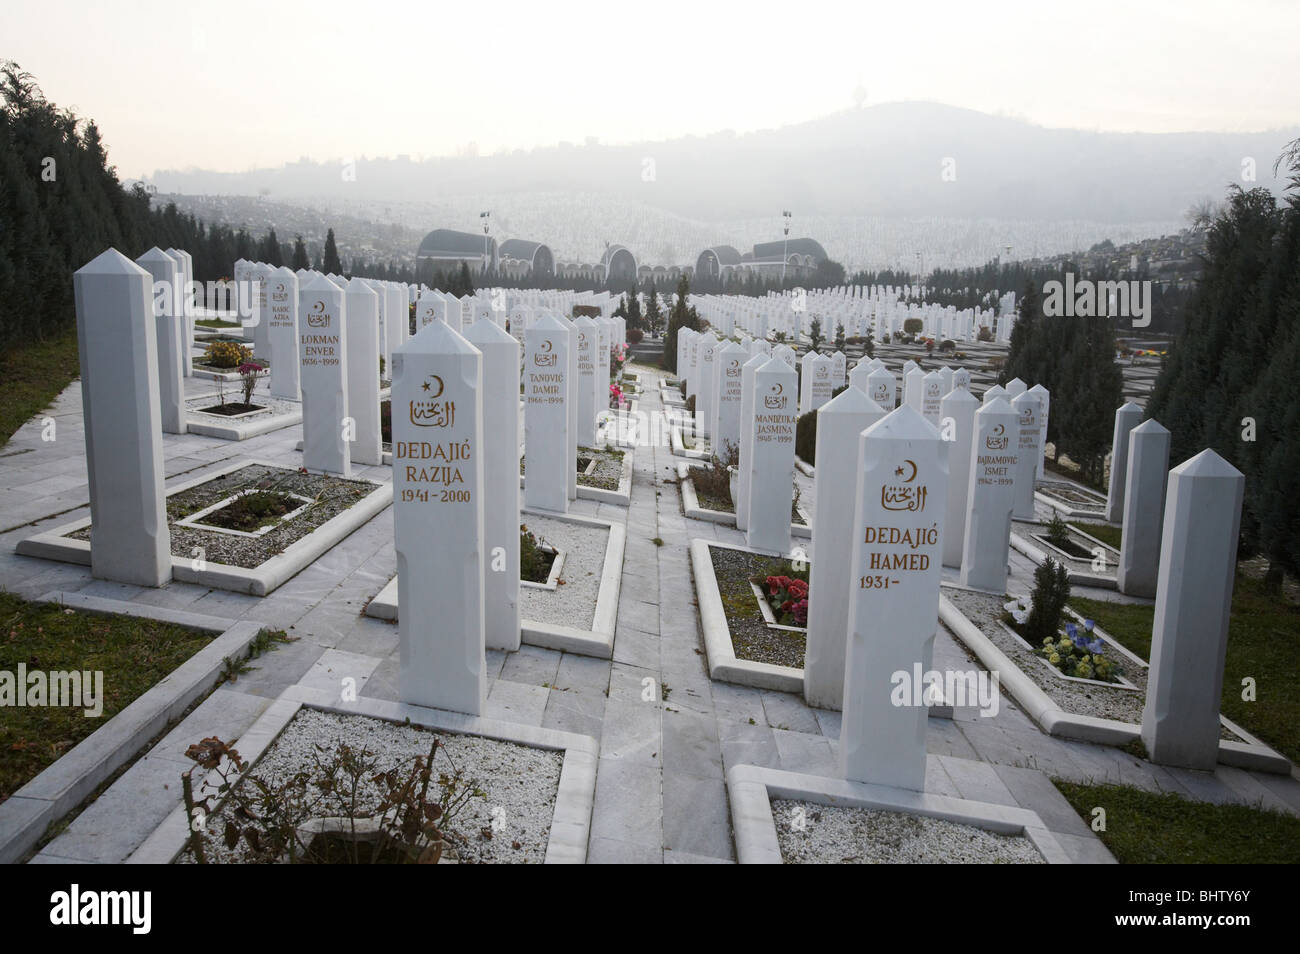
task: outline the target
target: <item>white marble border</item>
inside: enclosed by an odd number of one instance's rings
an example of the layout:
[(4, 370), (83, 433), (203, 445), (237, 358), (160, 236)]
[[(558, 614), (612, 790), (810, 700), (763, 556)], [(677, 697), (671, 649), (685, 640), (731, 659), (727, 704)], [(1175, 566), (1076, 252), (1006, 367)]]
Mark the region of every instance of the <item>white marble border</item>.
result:
[[(939, 618), (950, 630), (978, 659), (985, 668), (998, 673), (1001, 685), (1034, 722), (1049, 735), (1100, 744), (1123, 746), (1141, 737), (1138, 724), (1066, 712), (1027, 674), (993, 643), (984, 633), (941, 593), (939, 600)], [(1220, 715), (1221, 722), (1245, 742), (1220, 739), (1218, 759), (1221, 763), (1246, 769), (1291, 775), (1291, 762), (1263, 742)]]
[(43, 595), (40, 602), (54, 602), (88, 612), (122, 614), (164, 621), (220, 634), (204, 646), (0, 804), (0, 863), (13, 863), (23, 856), (45, 833), (50, 825), (64, 817), (121, 767), (134, 761), (145, 745), (217, 685), (226, 669), (226, 658), (242, 658), (264, 625), (254, 620), (239, 621), (71, 593), (53, 592)]
[(802, 800), (830, 806), (856, 807), (919, 815), (986, 829), (1001, 834), (1022, 835), (1030, 841), (1049, 864), (1069, 863), (1068, 855), (1037, 813), (1031, 810), (884, 786), (739, 764), (727, 771), (727, 783), (738, 861), (742, 864), (783, 864), (770, 803), (772, 799)]
[[(693, 481), (688, 474), (692, 467), (709, 465), (677, 462), (677, 470), (684, 517), (734, 527), (736, 526), (736, 514), (702, 507), (699, 503)], [(791, 535), (803, 539), (812, 539), (811, 517), (799, 506), (796, 510), (806, 522), (802, 525), (791, 522)]]
[(735, 654), (709, 550), (710, 546), (750, 553), (758, 553), (747, 548), (703, 539), (693, 539), (690, 543), (691, 560), (710, 679), (757, 688), (803, 694), (804, 684), (802, 669), (740, 659)]
[[(381, 483), (362, 477), (345, 478), (375, 485), (373, 491), (276, 555), (252, 569), (207, 562), (203, 569), (195, 569), (191, 557), (172, 555), (172, 579), (257, 596), (267, 596), (392, 503), (392, 482)], [(88, 540), (70, 539), (66, 535), (91, 525), (89, 516), (21, 540), (14, 549), (18, 554), (87, 566), (91, 566), (91, 546)], [(167, 497), (188, 490), (251, 465), (260, 465), (287, 471), (286, 465), (255, 459), (245, 459), (175, 485), (166, 490)]]
[[(364, 716), (400, 724), (405, 722), (445, 732), (493, 739), (563, 753), (563, 761), (544, 864), (585, 863), (595, 786), (598, 744), (592, 737), (361, 696), (353, 703), (340, 703), (337, 692), (296, 685), (287, 688), (238, 741), (239, 754), (253, 766), (302, 707), (343, 714)], [(125, 862), (129, 864), (171, 864), (181, 854), (188, 834), (188, 822), (183, 805), (178, 805)], [(215, 775), (208, 778), (213, 785), (221, 783)]]
[[(626, 541), (626, 530), (623, 525), (598, 518), (539, 510), (523, 509), (520, 514), (533, 514), (555, 520), (609, 531), (593, 619), (590, 630), (526, 619), (522, 619), (521, 640), (525, 644), (604, 659), (612, 658), (624, 553)], [(364, 615), (392, 622), (398, 620), (398, 579), (395, 575), (366, 606)]]

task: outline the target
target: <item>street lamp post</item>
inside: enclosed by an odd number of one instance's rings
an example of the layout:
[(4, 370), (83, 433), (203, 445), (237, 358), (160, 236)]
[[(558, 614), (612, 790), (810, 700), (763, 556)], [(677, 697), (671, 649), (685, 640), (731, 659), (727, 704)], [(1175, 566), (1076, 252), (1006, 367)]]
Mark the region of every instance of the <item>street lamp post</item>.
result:
[(790, 211), (782, 211), (784, 223), (783, 231), (784, 235), (783, 252), (783, 258), (781, 278), (783, 288), (786, 275), (786, 267), (788, 259), (788, 238), (792, 214)]

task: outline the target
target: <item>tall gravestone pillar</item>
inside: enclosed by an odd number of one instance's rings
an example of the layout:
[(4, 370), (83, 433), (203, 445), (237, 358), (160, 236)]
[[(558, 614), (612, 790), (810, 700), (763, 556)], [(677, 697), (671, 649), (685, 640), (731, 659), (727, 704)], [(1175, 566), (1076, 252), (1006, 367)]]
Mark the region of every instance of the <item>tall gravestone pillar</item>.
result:
[(1170, 432), (1154, 420), (1149, 420), (1130, 431), (1126, 470), (1126, 488), (1123, 519), (1123, 529), (1117, 573), (1117, 584), (1119, 591), (1128, 595), (1151, 598), (1156, 596), (1171, 441)]
[(195, 342), (190, 310), (187, 299), (188, 291), (188, 263), (183, 253), (174, 247), (164, 251), (176, 262), (180, 290), (178, 296), (178, 314), (182, 327), (185, 345), (183, 358), (184, 366), (184, 376), (191, 377), (193, 373), (192, 362), (192, 353)]
[(157, 385), (157, 333), (153, 316), (150, 273), (111, 248), (73, 274), (91, 519), (91, 571), (93, 577), (154, 588), (171, 580), (170, 534), (165, 514), (164, 475), (160, 406)]
[(725, 462), (733, 449), (739, 451), (740, 434), (742, 369), (747, 357), (745, 349), (735, 342), (727, 342), (715, 353), (714, 370), (715, 386), (712, 393), (713, 418), (711, 439), (715, 455)]
[(754, 430), (753, 426), (755, 397), (754, 376), (758, 368), (766, 364), (770, 357), (766, 353), (758, 352), (742, 365), (741, 388), (740, 437), (739, 472), (737, 481), (739, 500), (735, 501), (737, 528), (743, 531), (748, 529)]
[(1015, 473), (1015, 497), (1014, 518), (1022, 520), (1033, 520), (1035, 516), (1034, 497), (1035, 478), (1038, 459), (1038, 444), (1040, 432), (1038, 415), (1039, 409), (1037, 396), (1023, 391), (1011, 401), (1011, 407), (1017, 416), (1017, 461)]
[(1220, 734), (1220, 709), (1245, 477), (1222, 457), (1207, 449), (1169, 472), (1147, 690), (1140, 733), (1153, 763), (1213, 771), (1217, 762)]
[(136, 263), (148, 272), (154, 290), (151, 297), (153, 319), (156, 332), (157, 359), (162, 432), (177, 434), (188, 433), (184, 386), (184, 367), (183, 354), (186, 348), (185, 333), (179, 307), (179, 276), (175, 260), (155, 246), (139, 258)]
[(265, 305), (259, 325), (265, 323), (268, 346), (267, 355), (270, 361), (270, 392), (272, 396), (294, 401), (301, 401), (301, 380), (299, 294), (298, 277), (287, 268), (271, 269), (263, 274), (265, 289)]
[(576, 335), (577, 369), (575, 402), (577, 407), (578, 443), (583, 446), (593, 447), (596, 440), (596, 423), (598, 410), (604, 406), (599, 403), (599, 395), (606, 390), (607, 385), (599, 381), (596, 354), (599, 342), (595, 323), (591, 317), (583, 315), (573, 320)]
[(936, 631), (942, 556), (942, 510), (947, 493), (949, 449), (937, 430), (910, 406), (904, 405), (863, 432), (860, 440), (849, 607), (849, 619), (840, 756), (844, 778), (924, 792), (928, 699), (899, 699), (899, 680), (912, 684), (914, 670), (929, 666)]
[(975, 415), (981, 404), (966, 390), (954, 388), (941, 400), (941, 432), (946, 433), (951, 426), (948, 491), (945, 510), (943, 560), (945, 566), (960, 568), (968, 509), (968, 496), (970, 489), (970, 472), (973, 458)]
[(1114, 427), (1106, 512), (1106, 520), (1110, 522), (1119, 522), (1123, 518), (1129, 432), (1141, 422), (1143, 413), (1141, 408), (1133, 402), (1127, 402), (1116, 411)]
[(258, 263), (250, 271), (251, 277), (259, 283), (256, 296), (252, 299), (257, 302), (257, 319), (252, 328), (253, 346), (255, 356), (270, 361), (273, 351), (270, 334), (271, 312), (269, 301), (271, 283), (278, 269), (266, 264)]
[(1040, 384), (1036, 384), (1026, 393), (1036, 395), (1039, 401), (1039, 428), (1038, 453), (1036, 469), (1036, 479), (1042, 479), (1045, 471), (1045, 446), (1047, 442), (1047, 435), (1050, 405), (1050, 392)]
[(863, 431), (885, 416), (885, 412), (862, 391), (851, 386), (818, 410), (813, 533), (816, 543), (815, 561), (811, 564), (808, 625), (804, 669), (804, 694), (808, 705), (829, 709), (842, 709), (851, 581), (845, 569), (851, 566), (856, 527), (845, 516), (855, 510), (860, 437)]
[(383, 464), (379, 390), (380, 328), (378, 314), (378, 296), (369, 283), (355, 276), (349, 282), (346, 290), (347, 366), (347, 395), (349, 414), (355, 427), (350, 452), (351, 461), (362, 464), (378, 465)]
[[(577, 351), (576, 347), (577, 331), (572, 319), (561, 315), (557, 318), (568, 332), (568, 342), (566, 350), (568, 391), (565, 403), (568, 415), (568, 432), (569, 443), (568, 466), (566, 474), (566, 491), (569, 502), (577, 499), (576, 467), (578, 442), (578, 408), (575, 391), (578, 384)], [(605, 377), (604, 393), (608, 395), (608, 349), (606, 349), (606, 359), (603, 372)], [(598, 341), (600, 329), (597, 325)], [(608, 341), (608, 330), (605, 337)], [(599, 360), (599, 345), (597, 357)]]
[(568, 509), (567, 480), (569, 471), (576, 471), (576, 460), (570, 453), (568, 404), (571, 399), (571, 379), (568, 374), (570, 341), (570, 330), (557, 318), (548, 315), (537, 319), (525, 332), (525, 368), (524, 377), (525, 419), (525, 503), (528, 507), (564, 512)]
[(943, 376), (937, 371), (931, 371), (923, 376), (921, 387), (922, 394), (920, 411), (927, 421), (937, 428), (940, 424), (941, 416), (941, 402), (945, 393), (943, 380)]
[(791, 513), (794, 464), (794, 441), (796, 426), (798, 377), (796, 372), (778, 357), (770, 359), (755, 372), (754, 415), (745, 426), (753, 428), (747, 542), (751, 548), (783, 555), (791, 549)]
[(403, 702), (477, 715), (483, 712), (486, 696), (484, 565), (483, 435), (481, 393), (482, 358), (480, 352), (444, 322), (433, 322), (395, 352), (392, 403), (395, 550), (397, 554), (399, 609), (399, 696)]
[(879, 367), (869, 373), (866, 380), (868, 396), (880, 406), (882, 410), (888, 413), (894, 411), (897, 398), (897, 383), (895, 377), (887, 368)]
[(336, 283), (321, 275), (314, 275), (303, 283), (299, 290), (298, 307), (301, 316), (299, 358), (301, 366), (301, 380), (303, 424), (303, 466), (309, 471), (351, 476), (350, 444), (345, 438), (345, 421), (349, 416), (347, 394), (347, 353), (345, 295)]
[(697, 367), (695, 427), (697, 434), (713, 439), (711, 428), (713, 385), (718, 341), (711, 331), (707, 331), (700, 337), (697, 352)]
[(967, 515), (962, 556), (960, 581), (963, 586), (1005, 594), (1011, 518), (1015, 503), (1015, 477), (1018, 464), (1018, 417), (1006, 400), (999, 397), (983, 405), (975, 414), (975, 427), (967, 497)]
[(518, 456), (519, 406), (517, 386), (520, 347), (515, 339), (490, 317), (477, 320), (464, 337), (482, 353), (482, 418), (492, 423), (483, 429), (481, 458), (483, 472), (485, 564), (485, 623), (487, 648), (509, 651), (518, 650), (521, 638), (520, 579), (520, 491), (518, 477)]

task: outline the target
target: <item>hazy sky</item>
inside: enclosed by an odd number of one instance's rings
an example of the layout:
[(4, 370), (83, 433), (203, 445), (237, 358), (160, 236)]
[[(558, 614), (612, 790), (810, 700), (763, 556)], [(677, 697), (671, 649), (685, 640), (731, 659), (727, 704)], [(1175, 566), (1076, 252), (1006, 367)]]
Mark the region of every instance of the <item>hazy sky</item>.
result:
[(605, 142), (627, 142), (730, 129), (740, 132), (798, 122), (849, 107), (860, 84), (869, 103), (926, 99), (1024, 118), (1043, 125), (1119, 131), (1262, 130), (1300, 122), (1300, 3), (1289, 0), (1049, 3), (983, 2), (752, 2), (615, 0), (606, 3), (473, 0), (467, 3), (244, 0), (123, 3), (5, 0), (0, 54), (34, 74), (50, 99), (98, 121), (120, 175), (134, 178), (161, 168), (197, 167), (233, 171), (309, 158), (453, 154), (473, 142), (481, 153), (596, 137)]

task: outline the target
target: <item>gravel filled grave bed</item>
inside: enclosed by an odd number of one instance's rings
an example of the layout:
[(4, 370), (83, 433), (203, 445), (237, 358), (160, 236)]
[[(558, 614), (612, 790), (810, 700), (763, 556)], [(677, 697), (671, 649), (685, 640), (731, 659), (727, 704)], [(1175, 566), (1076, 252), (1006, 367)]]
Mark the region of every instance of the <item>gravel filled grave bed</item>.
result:
[(806, 639), (804, 633), (770, 628), (764, 620), (749, 581), (757, 575), (779, 575), (782, 571), (782, 562), (773, 557), (731, 549), (711, 546), (709, 550), (734, 652), (738, 659), (803, 669)]
[[(368, 752), (378, 772), (407, 767), (416, 756), (427, 756), (434, 734), (440, 742), (434, 761), (434, 775), (462, 772), (462, 779), (483, 794), (469, 798), (444, 829), (460, 863), (540, 863), (544, 862), (563, 761), (563, 753), (490, 739), (439, 732), (358, 715), (347, 715), (303, 708), (249, 771), (274, 789), (296, 773), (308, 771), (337, 751), (340, 743)], [(244, 863), (257, 860), (242, 839), (232, 850), (219, 838), (210, 838), (207, 849), (209, 862)], [(381, 789), (367, 773), (358, 789), (360, 795), (352, 817), (365, 817), (378, 812)], [(219, 832), (225, 829), (224, 806), (207, 823), (210, 830)], [(322, 816), (341, 817), (338, 809), (328, 801), (320, 802)]]
[[(712, 464), (703, 464), (689, 468), (687, 479), (691, 480), (700, 507), (718, 512), (735, 514), (735, 505), (730, 493), (729, 481), (724, 473), (722, 480), (711, 479), (717, 470)], [(803, 514), (799, 511), (799, 500), (791, 499), (791, 523), (798, 526), (806, 526)]]
[(593, 625), (609, 535), (608, 529), (582, 525), (525, 512), (522, 516), (524, 524), (537, 538), (540, 543), (548, 544), (564, 552), (564, 561), (558, 584), (554, 590), (521, 587), (519, 601), (522, 616), (528, 620), (589, 630)]
[[(1042, 658), (1036, 655), (997, 622), (1002, 617), (1006, 600), (996, 596), (948, 587), (943, 587), (943, 595), (1066, 713), (1140, 724), (1147, 685), (1147, 669), (1137, 664), (1109, 645), (1106, 651), (1111, 658), (1119, 662), (1122, 676), (1138, 690), (1096, 681), (1078, 682), (1056, 677)], [(1236, 735), (1221, 727), (1222, 738), (1236, 740)], [(1098, 627), (1104, 629), (1104, 620), (1097, 620)], [(1074, 621), (1067, 614), (1066, 621)]]
[[(578, 485), (607, 490), (617, 490), (621, 481), (623, 469), (624, 452), (608, 448), (600, 449), (580, 448), (578, 453), (580, 466), (577, 478)], [(585, 461), (595, 459), (595, 466), (590, 473), (585, 473)]]
[(849, 806), (828, 806), (816, 803), (775, 799), (770, 802), (779, 844), (785, 864), (925, 864), (1045, 864), (1041, 853), (1026, 836), (994, 833), (981, 828), (930, 817)]
[[(624, 452), (610, 448), (596, 449), (580, 447), (575, 461), (577, 485), (600, 489), (617, 491), (622, 477)], [(521, 456), (519, 467), (520, 474), (526, 476), (526, 458)], [(595, 466), (590, 473), (586, 472), (588, 465), (594, 458)]]
[[(167, 496), (166, 507), (173, 556), (192, 558), (201, 547), (205, 562), (248, 569), (256, 568), (380, 488), (380, 484), (316, 474), (306, 474), (290, 469), (258, 464), (251, 464), (231, 473), (220, 475), (195, 487)], [(180, 524), (181, 520), (243, 490), (270, 490), (307, 497), (313, 502), (299, 509), (283, 524), (256, 538), (232, 535)], [(91, 527), (69, 533), (70, 538), (90, 540)]]
[[(236, 423), (258, 421), (268, 417), (297, 413), (301, 411), (301, 404), (274, 397), (265, 392), (256, 392), (253, 397), (253, 403), (259, 409), (249, 412), (239, 411)], [(186, 399), (186, 412), (188, 416), (197, 420), (209, 419), (215, 422), (230, 423), (232, 418), (230, 413), (221, 413), (210, 409), (218, 406), (220, 401), (214, 392), (207, 395)], [(226, 408), (242, 407), (242, 393), (237, 389), (226, 391)]]
[(1057, 481), (1038, 481), (1036, 485), (1037, 490), (1047, 496), (1060, 501), (1075, 510), (1082, 510), (1104, 512), (1107, 505), (1106, 496), (1066, 483)]

